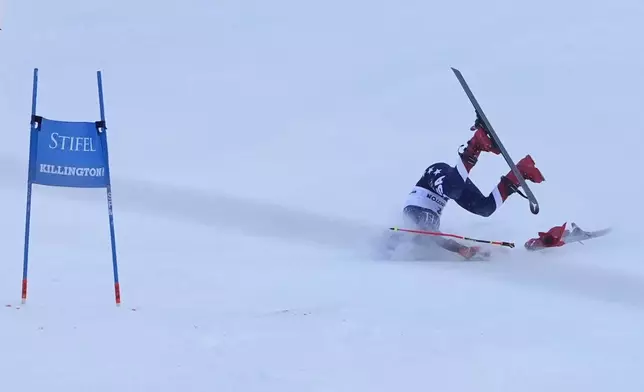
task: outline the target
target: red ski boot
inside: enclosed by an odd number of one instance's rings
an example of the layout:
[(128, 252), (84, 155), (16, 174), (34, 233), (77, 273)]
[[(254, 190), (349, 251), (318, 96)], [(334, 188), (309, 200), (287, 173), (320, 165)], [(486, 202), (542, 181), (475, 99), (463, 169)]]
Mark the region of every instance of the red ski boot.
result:
[(561, 226), (556, 226), (552, 228), (547, 232), (538, 232), (539, 237), (529, 239), (524, 245), (526, 249), (531, 250), (535, 250), (550, 247), (559, 247), (565, 245), (565, 243), (562, 239), (567, 233), (566, 226), (566, 222)]
[(471, 139), (467, 143), (467, 145), (463, 152), (459, 154), (468, 172), (469, 173), (476, 163), (481, 152), (490, 152), (499, 155), (501, 152), (490, 137), (478, 119), (473, 127), (472, 125), (471, 130), (475, 131), (475, 133)]
[[(529, 154), (523, 158), (517, 163), (517, 167), (524, 178), (535, 183), (542, 183), (545, 179), (541, 172), (535, 165), (533, 158)], [(508, 174), (508, 178), (514, 183), (518, 184), (516, 177), (512, 171)]]
[[(535, 165), (534, 161), (530, 155), (527, 155), (516, 164), (517, 168), (525, 180), (537, 183), (545, 181), (544, 177), (540, 171)], [(503, 202), (512, 194), (518, 191), (518, 187), (520, 186), (518, 179), (511, 169), (508, 174), (502, 178), (498, 186)]]

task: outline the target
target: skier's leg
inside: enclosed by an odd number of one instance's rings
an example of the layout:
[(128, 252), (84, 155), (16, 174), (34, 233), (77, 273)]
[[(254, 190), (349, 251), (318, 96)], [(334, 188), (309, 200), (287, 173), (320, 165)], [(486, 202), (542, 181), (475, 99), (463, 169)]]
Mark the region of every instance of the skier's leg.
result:
[[(468, 142), (463, 152), (458, 153), (460, 158), (456, 165), (447, 173), (444, 181), (448, 185), (444, 188), (449, 190), (446, 194), (450, 198), (455, 200), (463, 207), (473, 212), (479, 210), (478, 206), (469, 207), (469, 204), (480, 199), (486, 199), (469, 179), (469, 174), (478, 161), (479, 156), (481, 152), (489, 152), (499, 155), (500, 151), (477, 121), (477, 122), (471, 129), (476, 132)], [(474, 203), (478, 204), (485, 204), (489, 202), (484, 201)], [(486, 210), (490, 208), (489, 206), (479, 207)], [(457, 201), (461, 199), (464, 205)], [(465, 196), (462, 195), (465, 191)]]
[[(403, 215), (407, 225), (415, 228), (419, 230), (438, 232), (440, 225), (440, 218), (437, 213), (429, 209), (413, 205), (408, 205), (403, 210)], [(420, 234), (414, 234), (411, 242), (422, 246), (431, 245), (434, 241), (436, 237)]]
[[(459, 197), (455, 200), (460, 206), (473, 213), (482, 216), (487, 217), (494, 213), (507, 199), (511, 195), (517, 192), (519, 183), (513, 172), (509, 171), (507, 175), (502, 177), (498, 184), (488, 196), (484, 196), (476, 186), (469, 178), (466, 180)], [(529, 154), (517, 163), (517, 167), (524, 178), (529, 181), (537, 183), (544, 181), (544, 178)]]
[(418, 229), (429, 231), (437, 231), (440, 225), (440, 218), (437, 213), (429, 209), (413, 205), (408, 205), (403, 210), (403, 215), (407, 224), (412, 225)]
[(491, 215), (503, 204), (504, 200), (502, 197), (499, 186), (495, 187), (493, 191), (485, 197), (474, 183), (468, 178), (465, 183), (461, 196), (457, 199), (455, 199), (458, 205), (472, 213), (485, 217), (487, 217)]
[(469, 174), (477, 162), (481, 152), (490, 152), (497, 155), (500, 154), (500, 150), (496, 146), (477, 119), (476, 124), (470, 128), (475, 132), (471, 139), (467, 143), (465, 149), (459, 153), (459, 160), (456, 165), (448, 168), (443, 168), (442, 177), (441, 181), (445, 184), (442, 188), (445, 192), (445, 195), (452, 199), (459, 199), (463, 189), (466, 187), (466, 181), (468, 181)]
[[(434, 231), (438, 230), (440, 223), (440, 217), (433, 211), (416, 205), (410, 204), (403, 209), (402, 214), (403, 224), (408, 227), (412, 227), (419, 230)], [(401, 239), (408, 235), (395, 231), (390, 233), (387, 246), (389, 249), (393, 249), (397, 246)], [(417, 239), (422, 235), (413, 235), (413, 242), (421, 241)]]

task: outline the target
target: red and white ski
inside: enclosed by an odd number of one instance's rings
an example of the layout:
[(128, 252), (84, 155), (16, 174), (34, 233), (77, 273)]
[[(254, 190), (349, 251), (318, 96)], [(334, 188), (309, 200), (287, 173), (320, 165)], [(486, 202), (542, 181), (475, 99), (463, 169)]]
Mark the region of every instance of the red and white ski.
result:
[[(565, 229), (565, 224), (562, 226), (556, 227), (545, 233), (539, 233), (539, 238), (533, 238), (527, 241), (524, 246), (528, 250), (533, 251), (556, 247), (564, 246), (564, 245), (577, 242), (582, 243), (585, 241), (605, 236), (613, 230), (610, 227), (597, 230), (589, 231), (581, 229), (576, 223), (572, 222), (571, 225), (572, 230)], [(563, 229), (563, 234), (560, 239), (555, 239), (555, 243), (544, 243), (544, 240), (549, 233), (558, 228)]]

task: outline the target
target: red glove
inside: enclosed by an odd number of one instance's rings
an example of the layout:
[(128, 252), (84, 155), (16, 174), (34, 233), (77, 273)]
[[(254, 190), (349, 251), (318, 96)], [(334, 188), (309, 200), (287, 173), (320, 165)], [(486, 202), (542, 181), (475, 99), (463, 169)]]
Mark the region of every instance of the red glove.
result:
[(463, 257), (468, 260), (475, 256), (479, 255), (485, 257), (486, 257), (490, 256), (490, 252), (486, 250), (480, 250), (482, 249), (478, 246), (473, 246), (469, 247), (465, 246), (458, 250), (458, 253)]

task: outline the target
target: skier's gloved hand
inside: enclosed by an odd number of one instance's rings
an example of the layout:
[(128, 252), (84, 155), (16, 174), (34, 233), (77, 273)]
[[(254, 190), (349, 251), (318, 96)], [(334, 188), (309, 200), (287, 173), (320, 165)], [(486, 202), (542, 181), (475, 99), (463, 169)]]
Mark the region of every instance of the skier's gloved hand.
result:
[(475, 248), (473, 247), (463, 247), (458, 250), (458, 252), (459, 254), (466, 259), (470, 259), (476, 252), (476, 250), (472, 248)]
[(470, 259), (475, 256), (478, 256), (487, 257), (490, 255), (490, 251), (483, 250), (478, 246), (473, 246), (469, 247), (465, 246), (458, 250), (459, 254), (466, 259)]

